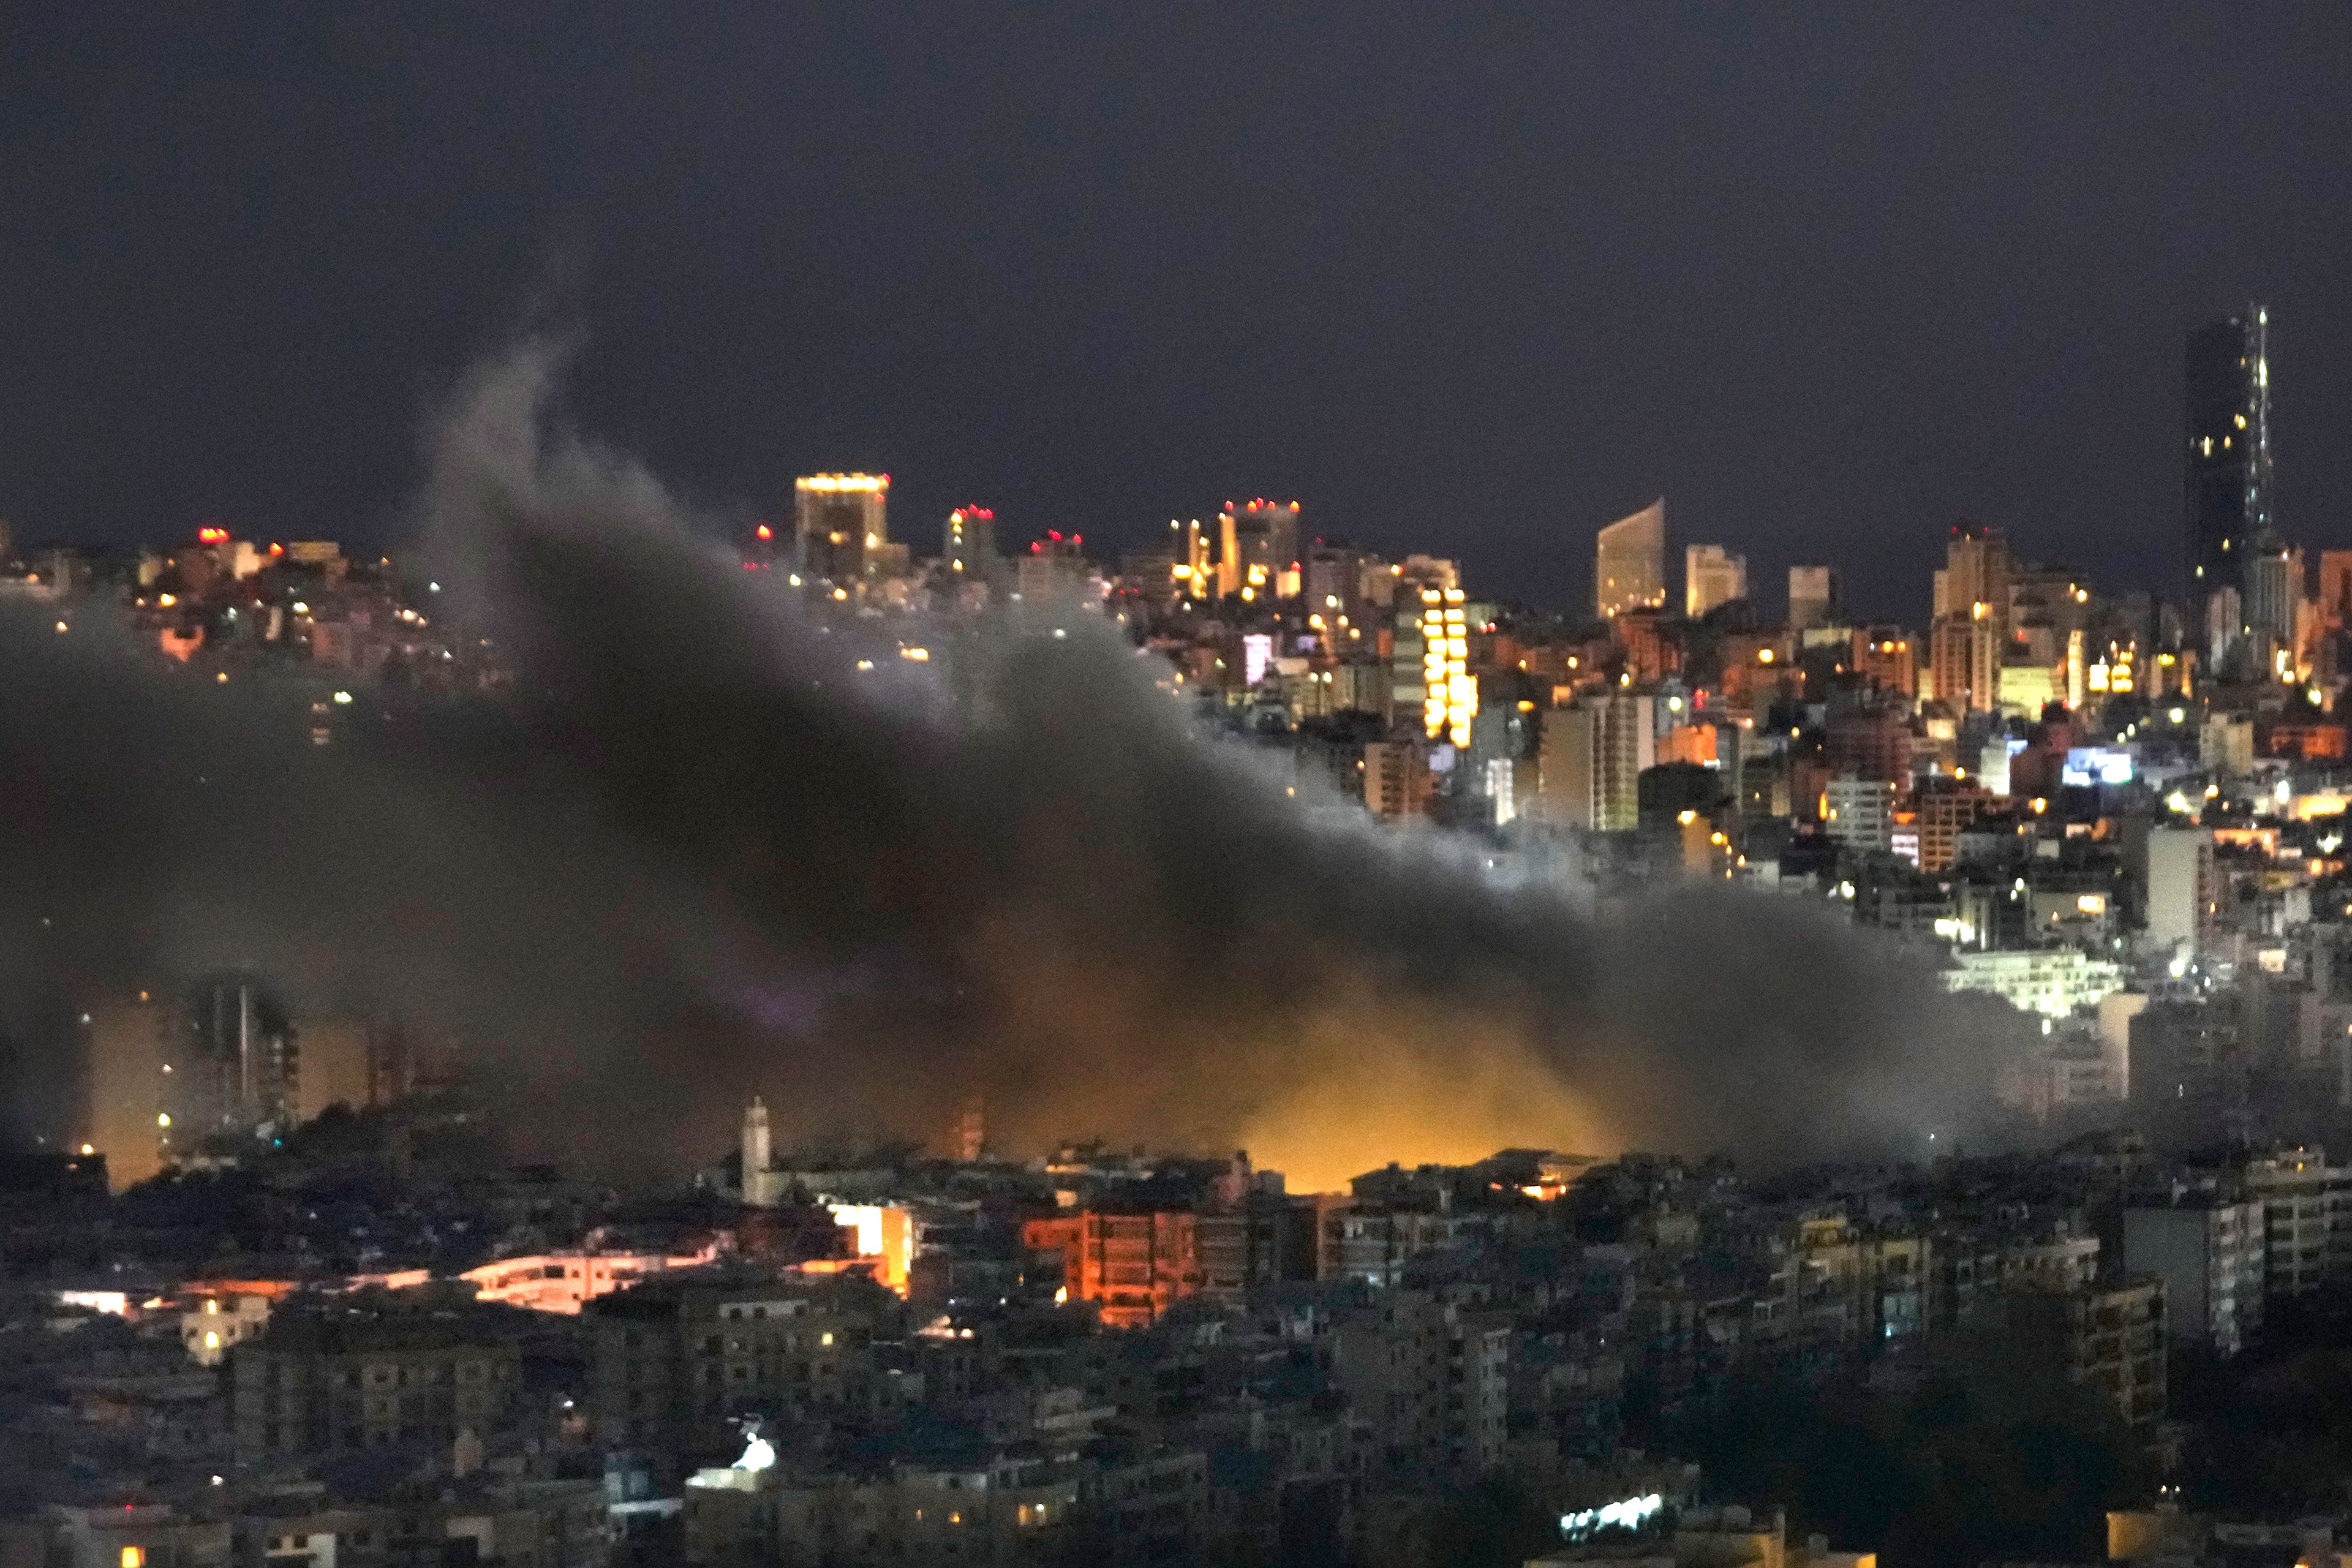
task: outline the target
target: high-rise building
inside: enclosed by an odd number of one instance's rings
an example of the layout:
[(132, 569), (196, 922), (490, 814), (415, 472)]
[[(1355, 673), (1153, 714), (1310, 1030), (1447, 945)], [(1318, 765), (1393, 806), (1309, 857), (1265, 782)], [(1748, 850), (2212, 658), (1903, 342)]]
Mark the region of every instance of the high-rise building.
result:
[(1791, 633), (1835, 624), (1841, 610), (1840, 579), (1835, 569), (1826, 565), (1791, 566), (1789, 572), (1789, 626)]
[(1398, 592), (1391, 656), (1393, 700), (1401, 710), (1419, 705), (1425, 733), (1433, 740), (1444, 737), (1458, 747), (1469, 744), (1477, 705), (1477, 680), (1468, 670), (1468, 630), (1465, 595), (1459, 587), (1439, 587), (1433, 584)]
[(2210, 829), (2198, 828), (2157, 828), (2147, 833), (2140, 852), (2144, 858), (2138, 879), (2145, 889), (2147, 943), (2157, 953), (2194, 951), (2209, 941), (2218, 903), (2214, 846)]
[(1685, 553), (1685, 613), (1691, 619), (1698, 619), (1721, 605), (1748, 597), (1746, 562), (1743, 556), (1729, 553), (1717, 544), (1688, 545)]
[(1423, 815), (1432, 798), (1434, 782), (1429, 771), (1427, 749), (1418, 739), (1407, 738), (1369, 742), (1363, 747), (1361, 781), (1367, 811), (1377, 819), (1394, 820)]
[(1601, 831), (1630, 831), (1639, 825), (1639, 783), (1642, 773), (1655, 763), (1654, 697), (1620, 689), (1594, 694), (1567, 707), (1549, 710), (1544, 714), (1538, 763), (1538, 794), (1543, 819), (1558, 826)]
[(993, 510), (971, 505), (952, 510), (945, 524), (942, 552), (943, 564), (952, 576), (985, 581), (998, 569), (999, 554)]
[(1990, 711), (1998, 705), (2000, 676), (2009, 641), (2011, 565), (2006, 542), (1994, 528), (1963, 524), (1950, 531), (1946, 565), (1936, 573), (1929, 655), (1935, 697), (1956, 713), (1966, 710)]
[(2244, 561), (2252, 541), (2272, 522), (2273, 482), (2265, 308), (2251, 304), (2237, 315), (2197, 328), (2188, 337), (2186, 374), (2186, 494), (2189, 552), (2192, 590), (2200, 600), (2222, 587), (2245, 590)]
[(1944, 703), (1955, 715), (1969, 710), (1990, 711), (1998, 705), (2001, 645), (1990, 616), (1941, 616), (1932, 626), (1929, 642), (1929, 668), (1935, 699)]
[(795, 480), (797, 562), (804, 574), (845, 588), (863, 582), (869, 574), (869, 563), (887, 542), (887, 475), (836, 473), (803, 476)]
[(1221, 551), (1219, 581), (1221, 596), (1241, 595), (1252, 599), (1295, 597), (1298, 594), (1300, 505), (1297, 501), (1279, 502), (1258, 498), (1239, 508), (1229, 502), (1219, 513)]
[(194, 987), (163, 1068), (166, 1084), (162, 1098), (166, 1109), (158, 1113), (164, 1158), (170, 1160), (214, 1137), (251, 1137), (292, 1125), (299, 1110), (299, 1060), (295, 1030), (281, 1004), (248, 974), (219, 975)]
[(1627, 610), (1662, 608), (1666, 603), (1664, 556), (1665, 534), (1664, 500), (1659, 500), (1599, 531), (1596, 550), (1596, 610), (1602, 617), (1612, 617)]
[(1328, 639), (1336, 647), (1348, 639), (1339, 633), (1340, 620), (1360, 621), (1364, 601), (1362, 588), (1366, 555), (1342, 540), (1318, 540), (1307, 549), (1302, 565), (1302, 595), (1310, 615), (1324, 617)]
[(2289, 546), (2266, 525), (2243, 542), (2242, 633), (2252, 670), (2264, 679), (2293, 677), (2297, 646), (2297, 620), (2304, 600), (2305, 571), (2303, 552)]
[(1952, 616), (1993, 619), (2005, 627), (2010, 615), (2011, 563), (2006, 542), (1998, 530), (1983, 525), (1960, 523), (1949, 531), (1946, 565), (1936, 574), (1934, 613), (1937, 618)]

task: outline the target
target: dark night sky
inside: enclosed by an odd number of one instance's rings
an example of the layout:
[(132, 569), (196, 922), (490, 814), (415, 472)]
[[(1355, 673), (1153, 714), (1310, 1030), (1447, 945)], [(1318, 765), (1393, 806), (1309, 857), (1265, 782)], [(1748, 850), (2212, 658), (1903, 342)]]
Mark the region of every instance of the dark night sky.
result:
[(1747, 551), (1768, 607), (1790, 560), (1836, 560), (1864, 605), (1918, 616), (1943, 527), (1979, 517), (2114, 585), (2168, 585), (2179, 568), (2181, 333), (2252, 296), (2272, 308), (2281, 521), (2306, 544), (2352, 544), (2352, 26), (2341, 5), (1822, 6), (1766, 21), (1728, 6), (1489, 5), (848, 3), (81, 4), (12, 5), (0, 22), (0, 510), (24, 535), (116, 540), (172, 535), (211, 515), (262, 536), (384, 537), (417, 477), (417, 429), (467, 362), (534, 318), (583, 329), (574, 413), (712, 506), (780, 506), (795, 471), (877, 466), (894, 473), (893, 531), (929, 550), (950, 503), (992, 501), (1009, 532), (1056, 526), (1124, 542), (1238, 494), (1298, 495), (1318, 529), (1461, 554), (1477, 588), (1547, 602), (1587, 595), (1593, 527), (1664, 491), (1673, 537)]

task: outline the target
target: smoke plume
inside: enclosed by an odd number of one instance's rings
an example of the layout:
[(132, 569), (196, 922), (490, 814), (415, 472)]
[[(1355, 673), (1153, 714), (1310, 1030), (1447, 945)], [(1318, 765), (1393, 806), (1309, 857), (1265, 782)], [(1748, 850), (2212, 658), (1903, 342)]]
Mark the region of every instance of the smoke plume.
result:
[(981, 1097), (993, 1142), (1027, 1152), (1077, 1136), (1251, 1153), (1315, 1186), (1391, 1159), (1468, 1159), (1501, 1146), (1712, 1151), (1772, 1162), (1841, 1152), (1925, 1152), (1927, 1130), (1965, 1135), (2015, 1031), (1942, 998), (1925, 967), (1811, 900), (1690, 887), (1603, 909), (1560, 885), (1498, 882), (1475, 843), (1392, 829), (1300, 796), (1259, 757), (1200, 734), (1116, 630), (1091, 614), (1002, 613), (976, 624), (827, 620), (807, 614), (773, 574), (749, 574), (641, 467), (564, 429), (552, 415), (560, 353), (530, 343), (476, 373), (435, 429), (419, 522), (445, 584), (436, 620), (499, 643), (520, 672), (510, 693), (424, 702), (363, 690), (332, 746), (310, 745), (299, 680), (164, 672), (89, 605), (61, 636), (48, 613), (5, 617), (12, 679), (0, 694), (9, 945), (0, 987), (21, 1038), (43, 999), (249, 963), (308, 1007), (375, 1009), (460, 1041), (525, 1148), (612, 1174), (673, 1173), (725, 1145), (742, 1103), (761, 1093), (793, 1138), (841, 1141), (884, 1131), (936, 1142), (958, 1106)]

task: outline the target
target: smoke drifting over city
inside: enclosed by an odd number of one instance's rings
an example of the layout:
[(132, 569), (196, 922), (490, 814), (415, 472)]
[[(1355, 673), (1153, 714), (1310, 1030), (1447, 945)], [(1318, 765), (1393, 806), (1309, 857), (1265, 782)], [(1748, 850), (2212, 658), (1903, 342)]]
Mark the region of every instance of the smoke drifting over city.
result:
[(9, 626), (4, 724), (8, 1027), (28, 1040), (76, 996), (240, 964), (270, 977), (299, 1006), (372, 1010), (442, 1038), (525, 1113), (503, 1121), (528, 1152), (609, 1173), (648, 1173), (718, 1152), (752, 1093), (777, 1109), (781, 1137), (838, 1144), (882, 1133), (937, 1142), (959, 1106), (982, 1099), (993, 1143), (1028, 1152), (1073, 1136), (1250, 1152), (1302, 1185), (1328, 1185), (1387, 1159), (1471, 1159), (1500, 1146), (1730, 1152), (1760, 1160), (1928, 1149), (1927, 1133), (1964, 1140), (1999, 1059), (2023, 1044), (2017, 1014), (1946, 1002), (1927, 968), (1807, 900), (1685, 888), (1600, 913), (1571, 890), (1492, 881), (1472, 840), (1385, 829), (1293, 797), (1244, 750), (1203, 738), (1100, 616), (1032, 613), (940, 632), (920, 663), (900, 656), (910, 637), (822, 625), (765, 574), (750, 574), (641, 467), (565, 432), (552, 412), (562, 354), (531, 343), (478, 372), (435, 431), (419, 521), (451, 618), (506, 647), (520, 674), (512, 694), (423, 704), (365, 694), (331, 747), (313, 747), (298, 716), (310, 693), (162, 676), (91, 606), (61, 636), (47, 615)]

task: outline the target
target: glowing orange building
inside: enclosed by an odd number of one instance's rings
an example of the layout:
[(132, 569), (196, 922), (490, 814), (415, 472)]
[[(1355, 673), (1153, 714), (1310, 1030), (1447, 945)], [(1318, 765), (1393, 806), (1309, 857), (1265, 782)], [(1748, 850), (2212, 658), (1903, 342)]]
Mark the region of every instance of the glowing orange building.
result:
[(1096, 1302), (1107, 1328), (1147, 1328), (1179, 1300), (1200, 1291), (1203, 1282), (1196, 1215), (1188, 1212), (1161, 1210), (1124, 1213), (1088, 1209), (1076, 1214), (1027, 1221), (1024, 1227), (1024, 1245), (1033, 1251), (1062, 1254), (1065, 1288), (1073, 1298)]

